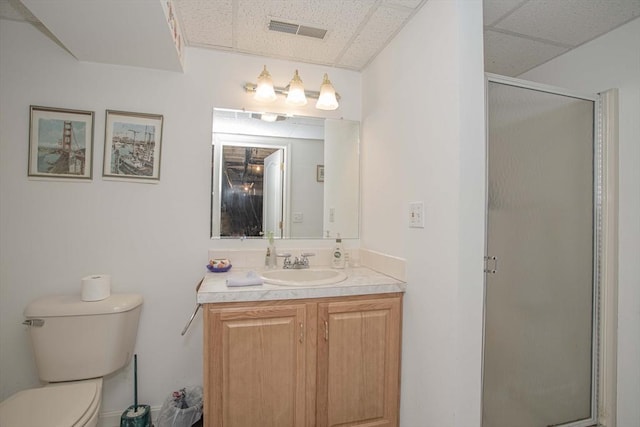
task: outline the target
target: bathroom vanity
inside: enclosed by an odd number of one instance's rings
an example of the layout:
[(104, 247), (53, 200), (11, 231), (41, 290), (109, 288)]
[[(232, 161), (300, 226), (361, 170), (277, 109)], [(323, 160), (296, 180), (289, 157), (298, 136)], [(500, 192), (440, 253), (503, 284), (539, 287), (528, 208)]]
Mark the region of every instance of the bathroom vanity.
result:
[(339, 283), (322, 286), (283, 286), (266, 284), (253, 287), (227, 288), (224, 274), (208, 274), (198, 292), (198, 302), (204, 306), (204, 417), (206, 427), (260, 426), (271, 427), (352, 426), (371, 427), (398, 426), (402, 297), (405, 287), (404, 283), (366, 268), (347, 269), (347, 279)]

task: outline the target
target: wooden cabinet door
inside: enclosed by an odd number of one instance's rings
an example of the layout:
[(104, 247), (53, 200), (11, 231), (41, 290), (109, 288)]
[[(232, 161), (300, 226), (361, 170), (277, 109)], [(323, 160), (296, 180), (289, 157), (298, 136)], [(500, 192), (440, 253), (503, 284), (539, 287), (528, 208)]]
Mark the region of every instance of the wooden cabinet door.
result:
[(206, 427), (303, 427), (305, 420), (305, 304), (275, 305), (264, 305), (218, 308), (210, 303), (205, 310), (205, 359), (204, 363), (205, 391), (204, 414)]
[(401, 296), (388, 298), (343, 302), (320, 303), (318, 307), (318, 345), (317, 410), (317, 427), (349, 426), (368, 427), (393, 427), (398, 426), (401, 311)]

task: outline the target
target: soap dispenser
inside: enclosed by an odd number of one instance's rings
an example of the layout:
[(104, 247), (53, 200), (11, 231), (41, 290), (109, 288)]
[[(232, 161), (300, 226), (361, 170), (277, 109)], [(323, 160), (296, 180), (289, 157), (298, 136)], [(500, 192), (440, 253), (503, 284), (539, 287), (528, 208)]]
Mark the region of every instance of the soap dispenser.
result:
[(331, 262), (333, 268), (341, 269), (345, 268), (345, 255), (342, 244), (342, 240), (339, 233), (337, 235), (336, 242), (335, 246), (333, 250), (333, 256)]
[(271, 256), (271, 251), (269, 246), (268, 246), (266, 251), (264, 265), (265, 268), (270, 268)]

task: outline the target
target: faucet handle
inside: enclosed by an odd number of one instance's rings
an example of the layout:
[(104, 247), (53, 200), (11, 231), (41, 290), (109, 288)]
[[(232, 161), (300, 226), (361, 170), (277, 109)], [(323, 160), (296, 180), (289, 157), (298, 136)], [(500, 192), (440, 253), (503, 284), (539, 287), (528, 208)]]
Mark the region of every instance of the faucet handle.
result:
[(278, 256), (276, 257), (284, 257), (285, 259), (283, 263), (283, 267), (284, 269), (288, 269), (291, 268), (292, 264), (292, 262), (290, 258), (291, 257), (291, 253), (281, 253), (276, 255)]
[[(309, 261), (308, 257), (313, 256), (316, 254), (314, 253), (307, 252), (302, 252), (300, 255), (300, 257), (299, 266), (300, 264), (302, 268), (308, 268), (309, 266)], [(296, 260), (297, 261), (298, 261), (297, 257)]]

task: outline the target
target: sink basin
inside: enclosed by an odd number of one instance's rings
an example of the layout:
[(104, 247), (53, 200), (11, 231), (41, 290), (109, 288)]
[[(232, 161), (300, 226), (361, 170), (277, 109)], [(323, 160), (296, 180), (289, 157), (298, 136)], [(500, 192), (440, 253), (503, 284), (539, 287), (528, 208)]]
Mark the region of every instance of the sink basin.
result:
[(348, 277), (344, 272), (330, 269), (284, 269), (280, 270), (262, 271), (261, 276), (265, 283), (286, 286), (316, 286), (334, 284), (344, 280)]

